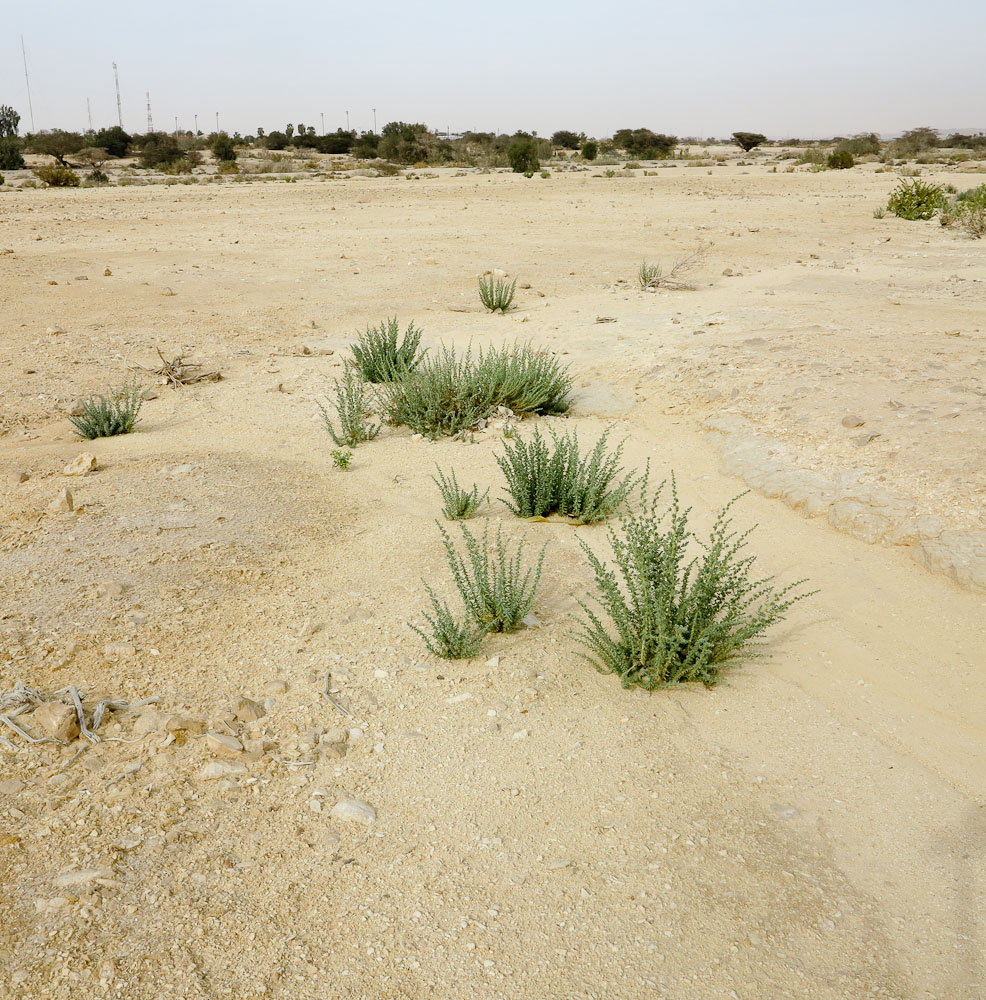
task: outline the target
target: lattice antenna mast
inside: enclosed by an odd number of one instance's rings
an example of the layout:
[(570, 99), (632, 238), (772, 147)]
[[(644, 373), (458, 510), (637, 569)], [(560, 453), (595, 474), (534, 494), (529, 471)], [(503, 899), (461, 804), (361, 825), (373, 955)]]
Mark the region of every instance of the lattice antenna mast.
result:
[(94, 131), (92, 118), (90, 97), (87, 97), (87, 110), (89, 126), (89, 131), (92, 132)]
[(150, 96), (149, 92), (146, 92), (147, 122), (147, 134), (154, 132), (151, 108)]
[(26, 82), (32, 133), (36, 131), (31, 94), (26, 55), (26, 50), (23, 35), (21, 35), (22, 51), (25, 78)]
[(113, 67), (115, 82), (116, 98), (118, 113), (118, 122), (121, 129), (122, 129), (122, 109), (117, 64), (113, 62)]

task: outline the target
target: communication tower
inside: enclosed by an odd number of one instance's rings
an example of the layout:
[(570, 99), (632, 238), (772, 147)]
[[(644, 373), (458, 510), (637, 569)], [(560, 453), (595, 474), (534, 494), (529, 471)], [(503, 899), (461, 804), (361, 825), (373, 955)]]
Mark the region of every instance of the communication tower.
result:
[(149, 92), (146, 92), (147, 123), (147, 133), (149, 134), (154, 131), (153, 126), (150, 97)]
[(113, 66), (118, 114), (118, 122), (122, 130), (122, 109), (117, 65), (114, 61), (112, 65)]

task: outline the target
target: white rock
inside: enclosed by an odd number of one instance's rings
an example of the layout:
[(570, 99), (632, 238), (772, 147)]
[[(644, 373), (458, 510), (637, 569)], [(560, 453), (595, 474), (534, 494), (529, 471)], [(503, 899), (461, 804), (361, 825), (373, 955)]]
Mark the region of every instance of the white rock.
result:
[(285, 693), (288, 688), (287, 682), (281, 679), (275, 679), (268, 682), (265, 687), (265, 694), (273, 696)]
[(9, 795), (16, 795), (25, 787), (24, 782), (17, 778), (10, 778), (0, 782), (0, 794)]
[(465, 702), (472, 699), (474, 696), (470, 693), (463, 693), (447, 699), (447, 704), (451, 705)]
[(247, 767), (243, 762), (231, 760), (215, 760), (205, 765), (199, 773), (199, 777), (204, 780), (220, 779), (240, 776), (247, 773)]
[(85, 475), (97, 469), (97, 460), (95, 455), (88, 452), (84, 452), (79, 455), (70, 463), (63, 468), (63, 475), (70, 476), (76, 476)]
[(368, 824), (376, 821), (376, 813), (373, 807), (367, 803), (360, 800), (346, 798), (339, 801), (333, 806), (330, 813), (331, 817), (338, 820), (362, 822)]
[(266, 715), (266, 712), (262, 705), (244, 696), (241, 696), (235, 700), (232, 707), (233, 713), (237, 720), (246, 723), (254, 722)]
[(236, 738), (228, 735), (214, 732), (211, 732), (206, 735), (206, 744), (212, 752), (223, 755), (235, 755), (243, 752), (243, 744)]
[(66, 872), (54, 878), (54, 885), (58, 887), (83, 886), (90, 884), (100, 879), (113, 879), (114, 873), (111, 868), (92, 868)]
[(124, 642), (113, 642), (105, 645), (103, 650), (104, 656), (110, 659), (117, 659), (130, 658), (136, 656), (136, 648), (133, 644)]
[(41, 728), (46, 735), (65, 742), (69, 742), (77, 738), (80, 733), (77, 714), (74, 709), (60, 702), (46, 702), (37, 707), (30, 716), (31, 721)]
[(54, 513), (72, 512), (75, 508), (71, 491), (67, 488), (63, 488), (54, 500), (52, 500), (48, 507), (48, 511)]
[(492, 657), (486, 661), (486, 666), (494, 668), (499, 666), (500, 661), (500, 657), (498, 655)]
[(529, 732), (527, 729), (522, 729), (514, 732), (511, 738), (517, 740), (528, 738)]

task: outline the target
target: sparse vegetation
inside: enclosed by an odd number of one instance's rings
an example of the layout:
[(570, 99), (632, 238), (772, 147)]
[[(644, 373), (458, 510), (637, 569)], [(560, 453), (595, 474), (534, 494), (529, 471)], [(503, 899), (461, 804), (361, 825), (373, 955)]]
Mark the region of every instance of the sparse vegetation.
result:
[(55, 166), (33, 168), (35, 174), (47, 187), (78, 187), (80, 183), (80, 178), (73, 170), (67, 167)]
[[(673, 479), (670, 505), (662, 511), (658, 508), (663, 485), (657, 489), (646, 512), (630, 514), (608, 533), (616, 566), (612, 570), (580, 539), (595, 576), (596, 598), (610, 622), (608, 626), (585, 602), (580, 602), (585, 616), (575, 640), (588, 651), (582, 655), (603, 672), (616, 672), (625, 688), (635, 684), (649, 690), (695, 680), (711, 687), (719, 680), (724, 663), (743, 654), (750, 643), (783, 618), (792, 605), (810, 595), (794, 592), (805, 581), (798, 581), (777, 591), (771, 578), (758, 579), (751, 575), (755, 557), (742, 555), (750, 532), (737, 533), (731, 529), (730, 512), (735, 500), (720, 511), (707, 542), (699, 542), (688, 528), (689, 509), (682, 510)], [(702, 546), (700, 554), (690, 554), (695, 542)]]
[(482, 502), (488, 498), (488, 488), (481, 496), (475, 483), (470, 490), (462, 489), (459, 485), (453, 469), (447, 476), (437, 467), (437, 478), (433, 476), (433, 480), (439, 488), (443, 502), (442, 512), (445, 520), (464, 520), (474, 516)]
[(684, 280), (684, 276), (699, 264), (703, 255), (702, 250), (697, 250), (688, 256), (675, 261), (670, 270), (666, 274), (660, 264), (651, 265), (644, 260), (638, 269), (637, 279), (641, 289), (646, 290), (661, 288), (669, 290), (684, 290), (694, 288), (689, 282)]
[(335, 384), (335, 401), (334, 405), (340, 428), (337, 432), (327, 409), (319, 403), (325, 427), (335, 444), (341, 447), (353, 448), (361, 443), (373, 440), (378, 435), (381, 428), (379, 424), (372, 424), (369, 420), (371, 409), (365, 385), (351, 366), (347, 366), (342, 378)]
[(749, 152), (766, 141), (766, 137), (764, 134), (741, 131), (732, 133), (733, 140), (742, 148), (744, 152)]
[(516, 173), (532, 173), (540, 169), (537, 144), (533, 137), (523, 133), (518, 133), (507, 149), (506, 154), (512, 170)]
[(410, 623), (411, 628), (423, 639), (427, 648), (433, 655), (450, 660), (470, 658), (478, 653), (486, 632), (473, 626), (469, 621), (459, 623), (447, 604), (439, 601), (434, 592), (429, 586), (424, 585), (431, 602), (434, 616), (422, 612), (430, 628), (430, 635), (418, 626)]
[(855, 166), (855, 160), (852, 154), (848, 150), (842, 149), (835, 149), (827, 158), (827, 166), (831, 169), (850, 169)]
[(345, 449), (332, 449), (331, 454), (333, 467), (346, 472), (350, 467), (353, 456), (353, 452)]
[(593, 161), (597, 158), (598, 152), (598, 144), (594, 141), (586, 141), (582, 148), (582, 157), (587, 161)]
[(543, 565), (544, 546), (535, 565), (524, 568), (523, 561), (524, 541), (519, 541), (513, 554), (503, 538), (502, 528), (498, 527), (495, 542), (490, 545), (488, 525), (484, 527), (482, 538), (478, 540), (463, 523), (461, 529), (466, 554), (460, 553), (447, 532), (439, 526), (452, 576), (465, 606), (467, 617), (482, 632), (511, 632), (517, 629), (532, 608)]
[(560, 437), (552, 432), (552, 448), (536, 428), (529, 443), (517, 438), (505, 444), (505, 454), (495, 456), (507, 482), (508, 507), (517, 517), (546, 518), (554, 514), (570, 518), (577, 523), (594, 523), (608, 517), (624, 503), (634, 488), (646, 483), (646, 475), (627, 474), (621, 479), (619, 462), (623, 447), (622, 442), (613, 453), (607, 453), (606, 446), (609, 430), (604, 432), (589, 455), (584, 457), (580, 452), (577, 433), (572, 432)]
[(505, 278), (496, 278), (492, 275), (484, 275), (479, 278), (479, 293), (482, 304), (489, 312), (505, 312), (510, 306), (514, 297), (516, 285), (516, 279), (509, 284)]
[(972, 238), (981, 238), (986, 235), (986, 184), (976, 187), (957, 194), (947, 201), (946, 205), (940, 210), (939, 217), (942, 226), (962, 228)]
[(457, 434), (489, 416), (500, 406), (508, 407), (515, 415), (564, 413), (569, 407), (572, 379), (567, 370), (552, 355), (536, 351), (529, 345), (481, 350), (474, 356), (470, 348), (461, 358), (449, 347), (424, 358), (418, 368), (401, 381), (382, 385), (380, 392), (384, 420), (393, 425), (400, 425), (432, 438)]
[(82, 413), (68, 417), (79, 435), (87, 440), (130, 433), (136, 424), (143, 401), (142, 389), (138, 385), (129, 383), (123, 387), (108, 394), (90, 397), (81, 403)]
[(358, 341), (350, 346), (354, 359), (353, 363), (364, 381), (377, 384), (397, 381), (405, 377), (417, 367), (425, 352), (418, 353), (422, 332), (413, 322), (408, 325), (400, 344), (398, 344), (399, 326), (396, 316), (358, 333)]
[(891, 194), (886, 209), (898, 217), (910, 220), (927, 220), (947, 206), (947, 194), (941, 186), (915, 179), (901, 181)]

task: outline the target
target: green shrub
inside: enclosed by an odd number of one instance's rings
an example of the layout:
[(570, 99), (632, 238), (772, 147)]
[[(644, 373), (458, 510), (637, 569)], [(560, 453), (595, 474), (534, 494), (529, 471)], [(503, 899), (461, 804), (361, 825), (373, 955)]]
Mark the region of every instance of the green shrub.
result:
[(977, 187), (966, 190), (960, 193), (956, 194), (955, 199), (958, 203), (972, 207), (986, 208), (986, 184), (982, 184)]
[(358, 341), (350, 346), (354, 359), (354, 365), (365, 382), (382, 383), (397, 381), (405, 377), (417, 367), (425, 352), (418, 353), (422, 332), (411, 322), (405, 331), (402, 342), (398, 345), (399, 323), (395, 317), (363, 331), (358, 331)]
[(465, 607), (468, 619), (482, 632), (511, 632), (517, 629), (532, 608), (543, 566), (544, 546), (535, 566), (523, 567), (524, 542), (520, 540), (513, 555), (502, 537), (502, 528), (498, 527), (494, 545), (490, 545), (488, 524), (484, 528), (482, 539), (476, 539), (462, 523), (461, 528), (466, 554), (460, 554), (447, 532), (440, 526), (450, 570)]
[(233, 163), (237, 158), (237, 152), (233, 141), (227, 133), (223, 132), (219, 132), (214, 135), (210, 144), (210, 149), (215, 159), (221, 163)]
[(875, 133), (863, 133), (840, 141), (835, 147), (836, 151), (846, 151), (855, 156), (878, 155), (881, 151), (881, 142)]
[(59, 166), (34, 168), (34, 173), (43, 183), (50, 187), (77, 187), (81, 184), (78, 176), (71, 168)]
[(750, 530), (741, 534), (731, 530), (730, 503), (719, 514), (699, 555), (690, 555), (691, 542), (698, 541), (688, 527), (689, 509), (681, 509), (673, 479), (670, 505), (662, 512), (657, 509), (663, 485), (657, 489), (647, 512), (629, 515), (608, 534), (617, 567), (611, 569), (580, 540), (595, 575), (596, 599), (610, 621), (616, 636), (587, 604), (579, 602), (586, 616), (575, 640), (589, 652), (581, 655), (603, 672), (616, 672), (625, 688), (635, 684), (650, 690), (692, 680), (714, 686), (725, 663), (741, 654), (749, 643), (784, 618), (791, 605), (810, 595), (792, 593), (804, 580), (776, 590), (771, 578), (758, 579), (750, 576), (755, 557), (742, 555)]
[(587, 141), (582, 148), (582, 157), (587, 161), (591, 161), (595, 160), (598, 154), (598, 144), (593, 141)]
[(536, 351), (528, 345), (479, 350), (475, 358), (470, 349), (460, 358), (449, 347), (424, 358), (416, 370), (400, 381), (382, 385), (380, 394), (384, 418), (389, 424), (400, 425), (432, 438), (457, 434), (489, 416), (500, 406), (509, 407), (516, 415), (564, 413), (569, 408), (572, 379), (566, 368), (548, 354)]
[(831, 169), (849, 169), (855, 166), (855, 161), (852, 153), (844, 149), (836, 149), (827, 157), (827, 166)]
[(379, 424), (369, 424), (370, 404), (364, 384), (353, 369), (347, 366), (343, 376), (335, 385), (335, 407), (340, 426), (338, 434), (325, 406), (319, 403), (325, 427), (336, 445), (352, 448), (363, 442), (371, 441), (377, 436), (381, 428)]
[(90, 172), (86, 178), (87, 185), (102, 186), (109, 184), (109, 176), (102, 170), (98, 167), (94, 167)]
[(474, 657), (478, 653), (485, 634), (484, 630), (475, 628), (470, 622), (459, 623), (446, 603), (440, 602), (430, 587), (425, 584), (425, 589), (431, 601), (434, 617), (423, 611), (424, 616), (430, 627), (430, 635), (415, 624), (409, 626), (423, 639), (427, 648), (433, 655), (450, 660)]
[(523, 134), (518, 134), (507, 148), (507, 158), (514, 173), (534, 172), (540, 169), (540, 163), (537, 150), (537, 144), (533, 137)]
[(766, 141), (766, 136), (762, 134), (749, 132), (734, 132), (732, 136), (735, 142), (740, 145), (744, 152), (749, 152), (757, 146)]
[(134, 384), (127, 384), (118, 390), (112, 391), (106, 396), (92, 396), (81, 403), (83, 412), (79, 415), (69, 417), (80, 437), (88, 440), (130, 433), (136, 424), (143, 401), (142, 389)]
[(514, 297), (516, 285), (516, 278), (511, 284), (504, 279), (495, 279), (493, 275), (479, 277), (479, 296), (484, 307), (491, 312), (505, 312), (509, 307)]
[(890, 195), (886, 209), (898, 217), (910, 220), (927, 220), (947, 206), (947, 196), (941, 186), (916, 179), (910, 181), (902, 180)]
[(577, 432), (560, 437), (552, 432), (553, 448), (548, 445), (536, 428), (530, 443), (517, 439), (505, 444), (505, 453), (495, 457), (507, 480), (506, 492), (512, 500), (505, 503), (514, 515), (526, 518), (546, 518), (555, 513), (584, 524), (597, 522), (609, 516), (624, 503), (633, 489), (646, 483), (646, 473), (642, 476), (627, 475), (619, 480), (622, 442), (612, 454), (606, 452), (607, 429), (587, 457), (580, 454)]
[(20, 142), (14, 134), (13, 136), (0, 136), (0, 170), (19, 170), (26, 166), (21, 151)]
[(446, 520), (464, 520), (474, 516), (482, 502), (488, 498), (488, 488), (481, 496), (478, 492), (478, 486), (474, 484), (470, 491), (460, 488), (453, 469), (447, 478), (440, 468), (436, 468), (439, 477), (431, 477), (439, 488), (443, 501), (442, 513)]
[(333, 467), (346, 472), (350, 467), (353, 455), (352, 451), (341, 449), (333, 449), (331, 453)]

